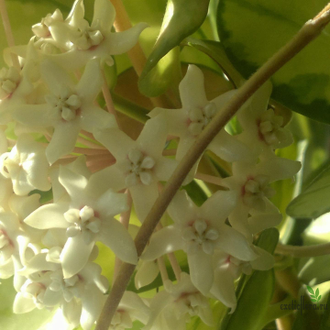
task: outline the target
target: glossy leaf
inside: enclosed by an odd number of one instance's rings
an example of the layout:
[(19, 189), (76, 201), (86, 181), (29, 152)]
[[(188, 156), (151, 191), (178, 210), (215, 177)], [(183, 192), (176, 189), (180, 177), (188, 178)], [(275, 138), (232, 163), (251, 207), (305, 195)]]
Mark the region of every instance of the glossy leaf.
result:
[(201, 206), (207, 199), (207, 195), (206, 194), (203, 190), (198, 184), (195, 180), (194, 180), (182, 188), (185, 190), (186, 190), (189, 196), (197, 206)]
[(279, 231), (275, 228), (270, 228), (268, 229), (263, 231), (259, 237), (255, 245), (256, 245), (261, 248), (272, 254), (273, 254), (278, 243), (279, 237)]
[(315, 218), (329, 211), (330, 211), (330, 202), (329, 198), (330, 194), (330, 165), (312, 181), (309, 186), (304, 189), (301, 194), (290, 203), (287, 209), (287, 213), (291, 216), (297, 218)]
[(209, 40), (201, 40), (190, 37), (186, 39), (181, 43), (185, 46), (189, 46), (197, 49), (207, 55), (217, 63), (232, 82), (234, 86), (239, 87), (244, 81), (243, 77), (236, 69), (230, 61), (226, 55), (225, 50), (223, 46), (220, 42)]
[(141, 75), (139, 83), (139, 87), (142, 93), (150, 97), (158, 96), (164, 92), (175, 79), (178, 83), (179, 77), (174, 75), (178, 66), (178, 50), (173, 49), (179, 45), (182, 40), (197, 30), (203, 22), (206, 16), (209, 4), (209, 0), (169, 0), (167, 6), (160, 34), (154, 47), (148, 58), (144, 69)]
[[(257, 330), (262, 329), (266, 319), (270, 301), (272, 297), (275, 281), (273, 269), (266, 271), (256, 271), (251, 275), (244, 275), (241, 277), (237, 286), (236, 293), (238, 300), (237, 308), (233, 314), (227, 314), (224, 318), (221, 324), (220, 330), (237, 330), (235, 329)], [(279, 237), (279, 231), (273, 227), (262, 232), (256, 242), (256, 245), (261, 248), (272, 254), (274, 253)]]
[[(263, 324), (262, 319), (266, 312), (272, 297), (275, 281), (273, 269), (266, 271), (257, 271), (252, 274), (245, 286), (241, 296), (238, 301), (237, 308), (230, 318), (226, 327), (221, 327), (221, 330), (235, 330), (239, 329), (250, 330), (257, 330), (261, 329)], [(250, 300), (252, 296), (254, 300)]]
[[(228, 56), (239, 72), (247, 79), (250, 75), (293, 37), (306, 21), (312, 18), (327, 4), (328, 0), (306, 1), (294, 0), (290, 1), (282, 0), (273, 1), (263, 0), (224, 0), (219, 3), (217, 20), (219, 35)], [(295, 111), (317, 120), (330, 123), (330, 71), (329, 60), (330, 42), (329, 27), (326, 27), (322, 34), (284, 67), (272, 77), (274, 86), (272, 98)]]

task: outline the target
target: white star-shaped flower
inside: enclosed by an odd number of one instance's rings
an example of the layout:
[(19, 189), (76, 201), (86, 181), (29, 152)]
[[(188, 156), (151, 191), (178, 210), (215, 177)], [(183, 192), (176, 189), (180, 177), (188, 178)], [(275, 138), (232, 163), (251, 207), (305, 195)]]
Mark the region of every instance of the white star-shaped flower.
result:
[(18, 138), (17, 143), (10, 152), (5, 153), (0, 156), (0, 171), (3, 176), (12, 180), (13, 184), (13, 189), (16, 194), (21, 196), (26, 195), (31, 191), (35, 189), (46, 191), (51, 188), (50, 182), (48, 180), (48, 172), (49, 166), (45, 154), (45, 148), (37, 142), (30, 136), (25, 133)]
[(103, 193), (88, 188), (88, 180), (83, 176), (73, 172), (67, 168), (60, 168), (59, 180), (66, 190), (70, 197), (70, 201), (65, 199), (56, 203), (43, 205), (25, 219), (25, 223), (35, 228), (42, 229), (61, 228), (66, 230), (67, 240), (61, 253), (60, 258), (63, 270), (64, 278), (68, 278), (79, 272), (86, 264), (94, 247), (96, 241), (100, 241), (111, 248), (118, 257), (126, 262), (136, 264), (137, 262), (137, 252), (133, 241), (127, 230), (120, 222), (112, 217), (127, 210), (127, 202), (126, 195), (115, 193), (110, 189)]
[(177, 161), (162, 156), (165, 145), (168, 132), (166, 121), (160, 116), (156, 118), (148, 120), (136, 141), (133, 140), (123, 132), (117, 129), (111, 129), (95, 131), (93, 136), (107, 148), (116, 159), (117, 163), (91, 176), (91, 185), (102, 188), (104, 190), (111, 188), (116, 191), (120, 191), (124, 188), (128, 188), (131, 194), (138, 217), (142, 222), (148, 213), (158, 196), (158, 182), (163, 181), (167, 181), (177, 166)]
[(38, 76), (38, 69), (36, 65), (39, 61), (38, 55), (31, 41), (26, 47), (25, 60), (21, 63), (22, 67), (20, 70), (11, 64), (11, 57), (6, 61), (10, 64), (8, 68), (3, 67), (0, 71), (0, 124), (6, 124), (13, 120), (12, 113), (17, 106), (20, 106), (26, 104), (26, 99), (33, 91), (34, 86), (33, 85)]
[(293, 143), (293, 138), (291, 132), (283, 126), (283, 117), (274, 113), (274, 110), (269, 107), (269, 100), (271, 95), (272, 89), (271, 83), (268, 80), (237, 113), (237, 118), (243, 129), (243, 133), (237, 136), (238, 139), (251, 147), (256, 157), (261, 155), (270, 156), (274, 155), (274, 149), (279, 148), (283, 148)]
[(84, 5), (82, 0), (76, 0), (68, 17), (63, 21), (53, 19), (49, 25), (48, 29), (52, 37), (51, 43), (58, 45), (62, 48), (66, 49), (66, 52), (62, 54), (44, 54), (44, 57), (49, 58), (66, 68), (72, 70), (78, 69), (85, 65), (90, 59), (96, 58), (100, 59), (102, 63), (106, 62), (111, 65), (114, 63), (111, 55), (116, 55), (124, 53), (131, 49), (137, 42), (140, 34), (148, 25), (145, 23), (140, 23), (128, 30), (115, 33), (111, 31), (115, 19), (116, 13), (114, 8), (110, 1), (104, 0), (96, 0), (94, 3), (94, 13), (91, 25), (84, 18)]
[(113, 116), (94, 104), (94, 100), (100, 91), (103, 83), (102, 74), (98, 60), (92, 60), (88, 63), (78, 84), (74, 86), (70, 77), (67, 72), (53, 62), (45, 59), (40, 65), (41, 74), (49, 89), (50, 93), (45, 96), (46, 104), (28, 104), (17, 107), (14, 112), (13, 117), (19, 122), (32, 128), (43, 128), (54, 127), (54, 132), (51, 140), (46, 149), (46, 154), (48, 161), (52, 164), (62, 156), (72, 152), (76, 142), (77, 137), (81, 129), (91, 132), (97, 127), (116, 127), (116, 123)]
[(167, 226), (153, 234), (148, 247), (141, 257), (144, 260), (153, 260), (162, 255), (181, 249), (187, 253), (188, 261), (192, 283), (204, 294), (208, 293), (213, 283), (213, 254), (215, 250), (220, 249), (242, 260), (250, 261), (254, 259), (258, 256), (242, 234), (225, 224), (225, 220), (235, 207), (236, 203), (235, 192), (219, 191), (207, 200), (201, 207), (197, 207), (190, 199), (185, 192), (180, 191), (173, 199), (168, 209), (168, 213), (174, 221), (174, 225)]
[(215, 253), (213, 263), (214, 261), (214, 281), (210, 291), (211, 294), (219, 300), (226, 306), (231, 309), (231, 314), (235, 311), (237, 303), (235, 292), (235, 285), (234, 281), (240, 277), (242, 273), (249, 275), (252, 273), (252, 269), (259, 270), (270, 270), (274, 265), (274, 257), (266, 251), (256, 246), (252, 246), (258, 256), (257, 258), (251, 261), (242, 261), (220, 250)]
[[(204, 87), (204, 77), (202, 72), (196, 65), (189, 65), (188, 70), (184, 78), (179, 85), (180, 94), (182, 105), (182, 109), (168, 109), (156, 108), (148, 114), (152, 118), (160, 114), (164, 114), (169, 126), (169, 134), (180, 137), (178, 148), (176, 156), (178, 160), (182, 159), (188, 150), (194, 143), (200, 134), (212, 119), (231, 98), (235, 96), (235, 90), (227, 92), (210, 101), (207, 100)], [(209, 149), (221, 158), (229, 162), (247, 159), (251, 159), (250, 150), (246, 145), (230, 135), (223, 129), (217, 135), (208, 146)]]
[(111, 324), (109, 330), (122, 330), (129, 329), (133, 327), (133, 322), (137, 320), (144, 324), (147, 324), (149, 317), (150, 312), (148, 307), (142, 299), (135, 293), (130, 291), (126, 291), (123, 296), (117, 309), (112, 319)]
[(200, 317), (203, 322), (209, 326), (213, 326), (214, 324), (212, 312), (207, 298), (196, 289), (191, 280), (189, 275), (185, 273), (181, 273), (180, 278), (176, 284), (173, 284), (169, 281), (165, 281), (164, 286), (165, 290), (158, 293), (154, 296), (150, 304), (150, 320), (144, 328), (146, 330), (154, 330), (159, 329), (170, 330), (175, 329), (182, 330), (186, 329), (186, 323), (190, 321), (191, 317), (196, 316)]
[(280, 180), (291, 178), (298, 172), (301, 166), (300, 162), (273, 156), (259, 162), (260, 163), (250, 162), (234, 162), (232, 168), (233, 172), (233, 176), (223, 179), (222, 184), (237, 194), (237, 205), (229, 217), (229, 221), (233, 227), (244, 234), (250, 240), (252, 240), (252, 235), (257, 233), (265, 229), (278, 225), (283, 217), (277, 208), (267, 199), (274, 195), (275, 190), (270, 187), (270, 183)]

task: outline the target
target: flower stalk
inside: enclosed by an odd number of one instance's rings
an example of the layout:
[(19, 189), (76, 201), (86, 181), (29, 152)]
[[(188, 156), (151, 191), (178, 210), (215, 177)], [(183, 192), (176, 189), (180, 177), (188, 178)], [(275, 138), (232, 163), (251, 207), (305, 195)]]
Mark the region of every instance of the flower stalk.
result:
[[(5, 0), (0, 0), (0, 12), (4, 27), (8, 45), (10, 47), (14, 47), (15, 45), (14, 39), (9, 19), (8, 14), (6, 7)], [(18, 70), (20, 70), (20, 67), (17, 56), (15, 54), (11, 53), (11, 57), (13, 64), (14, 67)]]

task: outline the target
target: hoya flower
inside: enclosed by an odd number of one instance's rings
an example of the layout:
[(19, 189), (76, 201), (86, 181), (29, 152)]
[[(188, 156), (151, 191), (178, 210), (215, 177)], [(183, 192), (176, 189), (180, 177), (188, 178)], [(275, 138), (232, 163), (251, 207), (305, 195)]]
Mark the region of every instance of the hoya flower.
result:
[(91, 132), (97, 127), (116, 127), (115, 120), (112, 115), (108, 113), (94, 104), (94, 100), (100, 91), (103, 83), (103, 80), (98, 60), (92, 60), (88, 63), (82, 76), (77, 86), (74, 86), (70, 77), (67, 72), (53, 62), (45, 59), (40, 65), (41, 74), (49, 89), (50, 94), (45, 96), (46, 104), (27, 104), (16, 108), (14, 114), (14, 118), (19, 122), (32, 128), (38, 127), (43, 128), (54, 127), (54, 132), (50, 142), (46, 149), (46, 155), (50, 165), (62, 156), (72, 152), (76, 142), (77, 137), (81, 129)]
[(269, 100), (272, 90), (272, 86), (268, 80), (251, 98), (239, 111), (237, 115), (238, 120), (244, 130), (237, 138), (250, 146), (256, 156), (262, 154), (272, 156), (274, 149), (283, 148), (293, 143), (293, 140), (291, 132), (283, 126), (283, 117), (274, 113), (273, 109), (269, 108)]
[(59, 180), (70, 196), (70, 200), (64, 199), (55, 203), (43, 205), (25, 219), (26, 223), (35, 228), (42, 229), (61, 228), (66, 230), (67, 240), (61, 253), (60, 258), (63, 270), (64, 278), (71, 277), (80, 271), (86, 264), (93, 250), (96, 241), (100, 241), (111, 248), (118, 257), (126, 262), (136, 264), (137, 262), (137, 254), (134, 243), (128, 232), (122, 224), (112, 217), (127, 210), (127, 204), (126, 195), (115, 193), (110, 189), (102, 193), (95, 189), (93, 190), (88, 187), (88, 181), (85, 177), (63, 167), (60, 169)]
[(43, 309), (45, 306), (43, 302), (43, 298), (46, 290), (50, 283), (49, 273), (46, 273), (43, 277), (38, 280), (40, 281), (35, 281), (28, 279), (25, 282), (21, 287), (15, 298), (13, 309), (14, 313), (18, 314), (30, 312), (36, 308)]
[(13, 194), (11, 196), (8, 200), (8, 205), (11, 212), (16, 215), (19, 221), (21, 229), (23, 230), (25, 236), (28, 237), (28, 243), (39, 244), (41, 239), (44, 235), (44, 231), (39, 230), (31, 227), (25, 224), (23, 220), (40, 206), (40, 195), (36, 193), (28, 196), (20, 196)]
[(56, 9), (53, 14), (47, 14), (46, 17), (42, 18), (41, 22), (33, 25), (32, 28), (33, 33), (39, 38), (43, 38), (45, 39), (51, 37), (51, 34), (49, 29), (51, 25), (55, 22), (62, 22), (64, 21), (63, 16), (60, 10)]
[(134, 292), (126, 291), (123, 296), (117, 309), (111, 321), (111, 326), (110, 324), (109, 330), (120, 330), (131, 329), (133, 326), (133, 322), (137, 320), (145, 325), (148, 321), (150, 312), (148, 307), (142, 299)]
[[(3, 176), (0, 170), (0, 208), (5, 209), (3, 210), (8, 210), (9, 206), (8, 205), (8, 198), (13, 194), (12, 181), (9, 179)], [(4, 132), (0, 126), (0, 157), (2, 156), (1, 155), (7, 152), (7, 139)]]
[[(60, 166), (52, 166), (50, 172), (51, 181), (52, 185), (52, 190), (53, 200), (55, 203), (61, 200), (66, 199), (70, 200), (70, 196), (69, 195), (59, 180)], [(63, 167), (67, 168), (72, 171), (83, 176), (88, 179), (90, 178), (91, 174), (86, 164), (86, 157), (84, 156), (79, 156), (72, 162), (64, 166)]]
[(24, 313), (37, 308), (46, 308), (50, 309), (60, 307), (69, 324), (81, 325), (84, 330), (88, 330), (92, 327), (100, 312), (102, 307), (103, 294), (108, 290), (108, 283), (106, 278), (101, 275), (101, 267), (94, 263), (89, 263), (76, 275), (67, 279), (63, 279), (62, 270), (58, 264), (47, 263), (45, 259), (45, 252), (35, 256), (29, 266), (22, 272), (28, 277), (16, 296), (14, 304), (14, 313)]
[[(243, 233), (248, 239), (252, 240), (252, 235), (264, 229), (278, 225), (283, 217), (276, 207), (267, 199), (274, 195), (275, 191), (270, 187), (270, 183), (280, 180), (291, 178), (298, 172), (301, 166), (300, 162), (273, 156), (262, 161), (257, 164), (253, 162), (234, 162), (232, 168), (233, 172), (233, 176), (223, 179), (222, 184), (231, 190), (236, 192), (238, 198), (236, 207), (229, 217), (229, 221), (234, 228)], [(247, 218), (250, 213), (251, 217)]]
[(19, 245), (17, 240), (18, 236), (25, 234), (20, 227), (19, 219), (14, 214), (9, 212), (5, 212), (0, 210), (0, 278), (6, 279), (12, 276), (15, 271), (15, 267), (13, 258), (19, 259)]
[(38, 69), (36, 69), (36, 63), (39, 59), (31, 42), (26, 47), (26, 53), (24, 62), (22, 64), (22, 69), (14, 67), (11, 62), (10, 54), (9, 52), (8, 68), (4, 67), (0, 69), (0, 124), (6, 124), (12, 120), (12, 113), (16, 107), (24, 104), (28, 96), (33, 90), (33, 84), (38, 74)]
[(175, 329), (182, 330), (186, 330), (186, 323), (189, 322), (192, 316), (199, 316), (203, 322), (209, 326), (213, 326), (213, 315), (207, 298), (198, 291), (194, 285), (193, 285), (189, 275), (182, 272), (180, 278), (176, 284), (172, 284), (172, 282), (168, 281), (164, 283), (165, 290), (158, 293), (154, 296), (150, 304), (150, 318), (148, 324), (143, 328), (146, 330), (157, 330), (155, 329), (170, 330)]
[(266, 251), (256, 246), (252, 247), (258, 255), (258, 257), (251, 261), (243, 261), (236, 258), (229, 254), (219, 250), (215, 253), (213, 261), (214, 263), (214, 281), (210, 291), (211, 294), (229, 308), (231, 308), (231, 314), (235, 311), (237, 303), (235, 292), (235, 285), (234, 281), (240, 277), (242, 273), (249, 275), (252, 273), (252, 269), (259, 270), (266, 270), (271, 269), (274, 265), (274, 257)]
[(133, 140), (123, 132), (117, 129), (106, 129), (95, 131), (94, 134), (95, 138), (105, 146), (116, 159), (116, 164), (113, 165), (92, 175), (91, 182), (92, 186), (100, 187), (104, 190), (111, 188), (116, 191), (120, 191), (124, 188), (128, 188), (131, 194), (137, 215), (141, 222), (148, 213), (158, 196), (158, 181), (167, 181), (177, 166), (177, 161), (161, 156), (164, 149), (168, 132), (167, 126), (162, 117), (158, 117), (151, 120), (148, 120), (136, 141)]
[(45, 154), (45, 149), (38, 142), (34, 141), (32, 137), (26, 134), (19, 136), (16, 144), (10, 152), (5, 153), (0, 156), (0, 171), (3, 176), (12, 180), (13, 185), (13, 189), (16, 194), (21, 196), (26, 195), (31, 191), (35, 189), (46, 191), (51, 188), (50, 182), (48, 180), (48, 170), (49, 166)]
[(68, 69), (73, 70), (79, 69), (83, 66), (91, 59), (96, 58), (100, 59), (102, 63), (106, 62), (111, 65), (114, 64), (111, 55), (116, 55), (124, 53), (131, 49), (136, 43), (140, 34), (148, 25), (144, 23), (140, 23), (128, 30), (121, 32), (112, 32), (112, 26), (114, 22), (116, 13), (114, 8), (110, 1), (106, 0), (95, 0), (94, 5), (94, 13), (91, 25), (84, 18), (84, 5), (82, 0), (76, 0), (69, 15), (64, 22), (59, 20), (52, 20), (48, 27), (50, 33), (55, 44), (60, 46), (67, 51), (62, 54), (45, 54), (45, 58), (50, 58), (57, 63)]
[[(156, 108), (149, 114), (152, 118), (160, 114), (164, 114), (169, 126), (169, 134), (180, 137), (177, 153), (177, 159), (181, 160), (189, 149), (197, 139), (200, 134), (212, 119), (221, 109), (235, 94), (235, 90), (225, 93), (210, 101), (207, 100), (204, 87), (204, 77), (202, 72), (197, 66), (189, 65), (188, 70), (184, 78), (179, 85), (180, 94), (182, 105), (182, 109), (166, 109)], [(234, 137), (228, 134), (225, 130), (221, 130), (208, 146), (209, 149), (221, 158), (230, 162), (245, 159), (250, 159), (250, 150), (241, 142)]]
[(208, 293), (213, 283), (213, 254), (215, 250), (220, 249), (242, 260), (248, 261), (255, 259), (257, 255), (242, 234), (225, 224), (225, 220), (235, 207), (236, 203), (235, 193), (228, 191), (219, 191), (207, 200), (201, 207), (197, 207), (186, 194), (186, 192), (180, 191), (173, 199), (168, 209), (168, 213), (174, 221), (174, 225), (167, 226), (153, 234), (149, 245), (141, 258), (144, 260), (153, 260), (164, 254), (172, 252), (176, 250), (184, 250), (187, 254), (191, 280), (198, 290), (204, 294)]

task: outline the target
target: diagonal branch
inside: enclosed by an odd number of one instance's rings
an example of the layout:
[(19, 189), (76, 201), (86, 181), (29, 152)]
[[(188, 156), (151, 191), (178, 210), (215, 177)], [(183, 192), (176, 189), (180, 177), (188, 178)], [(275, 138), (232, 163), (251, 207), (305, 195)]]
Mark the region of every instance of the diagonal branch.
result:
[[(140, 256), (159, 221), (173, 197), (180, 187), (189, 172), (212, 140), (246, 101), (276, 72), (307, 45), (320, 34), (322, 30), (330, 21), (330, 10), (327, 6), (324, 10), (313, 19), (308, 21), (294, 37), (292, 40), (281, 49), (262, 66), (243, 86), (238, 89), (236, 94), (213, 119), (194, 144), (180, 163), (152, 208), (141, 227), (136, 237), (135, 242), (138, 254)], [(124, 263), (120, 268), (119, 273), (101, 313), (95, 330), (108, 330), (112, 318), (124, 293), (130, 278), (136, 266)]]

